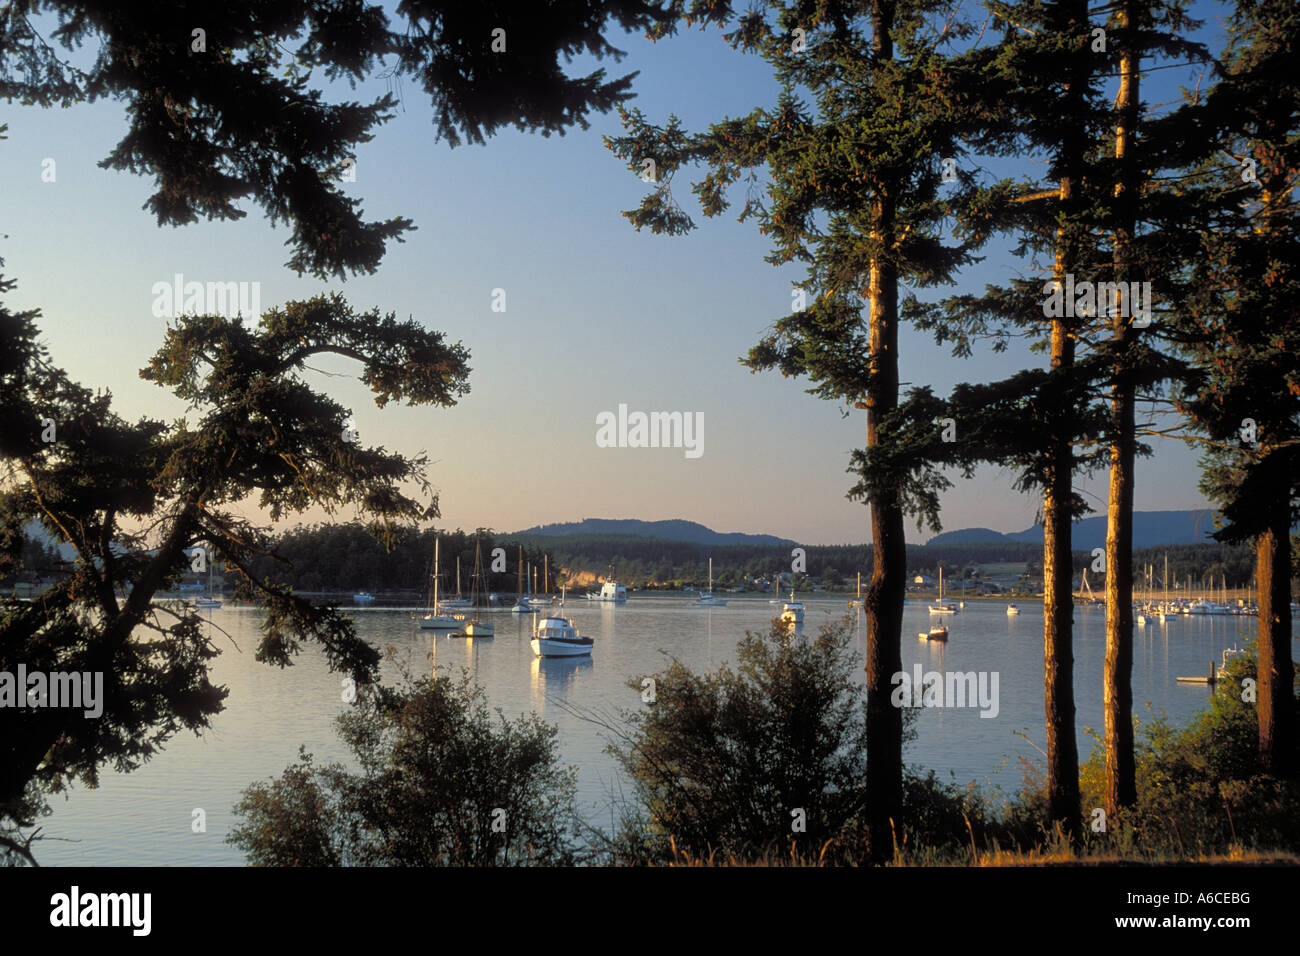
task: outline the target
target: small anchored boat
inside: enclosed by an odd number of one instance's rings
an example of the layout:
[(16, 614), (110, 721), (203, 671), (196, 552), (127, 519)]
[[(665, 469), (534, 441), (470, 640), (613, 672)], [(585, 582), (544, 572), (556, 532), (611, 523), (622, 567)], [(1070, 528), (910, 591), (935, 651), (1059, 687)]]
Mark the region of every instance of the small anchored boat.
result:
[(543, 618), (536, 626), (530, 645), (535, 655), (542, 657), (569, 657), (590, 655), (594, 644), (593, 639), (580, 636), (578, 630), (568, 618), (552, 617)]
[(918, 638), (922, 640), (944, 642), (948, 641), (949, 631), (948, 627), (941, 625), (935, 625), (930, 628), (928, 632), (922, 632), (918, 634)]
[(789, 600), (782, 604), (781, 621), (788, 626), (799, 627), (804, 623), (804, 605), (794, 599), (794, 594), (792, 588)]
[(475, 564), (471, 587), (471, 603), (474, 607), (472, 618), (464, 622), (463, 626), (456, 635), (471, 638), (487, 638), (494, 637), (494, 624), (482, 616), (482, 605), (486, 599), (479, 587), (479, 583), (485, 576), (481, 555), (481, 544), (476, 539)]
[(930, 614), (954, 614), (958, 612), (958, 607), (952, 603), (943, 601), (943, 572), (942, 565), (939, 566), (939, 580), (938, 599), (937, 603), (929, 605), (928, 609)]
[(464, 614), (447, 614), (439, 613), (438, 591), (439, 559), (439, 541), (435, 537), (435, 551), (432, 578), (432, 612), (424, 615), (419, 620), (419, 627), (423, 630), (446, 631), (456, 631), (462, 627), (466, 619)]
[(727, 604), (727, 600), (718, 598), (713, 594), (712, 561), (710, 556), (709, 561), (708, 580), (709, 582), (707, 591), (700, 594), (698, 599), (694, 602), (693, 606), (698, 607), (725, 607)]

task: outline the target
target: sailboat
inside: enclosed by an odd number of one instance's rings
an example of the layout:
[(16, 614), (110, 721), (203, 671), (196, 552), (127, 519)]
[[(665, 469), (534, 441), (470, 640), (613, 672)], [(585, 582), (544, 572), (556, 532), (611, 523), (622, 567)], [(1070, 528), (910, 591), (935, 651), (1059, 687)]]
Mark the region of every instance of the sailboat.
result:
[(1164, 598), (1162, 606), (1155, 616), (1156, 621), (1161, 624), (1166, 623), (1174, 616), (1170, 611), (1168, 595), (1168, 557), (1166, 553), (1165, 560), (1164, 593)]
[(438, 594), (439, 562), (439, 540), (435, 536), (435, 550), (432, 579), (432, 612), (420, 618), (420, 628), (424, 630), (439, 630), (454, 631), (459, 629), (465, 620), (464, 615), (449, 615), (439, 613)]
[(542, 595), (531, 595), (529, 598), (529, 604), (535, 607), (554, 605), (554, 598), (549, 591), (549, 555), (544, 553), (543, 581), (542, 586)]
[(848, 600), (848, 606), (850, 609), (857, 608), (862, 608), (865, 606), (862, 598), (861, 589), (861, 572), (857, 572), (857, 598)]
[(948, 640), (949, 630), (947, 626), (941, 624), (937, 624), (931, 626), (928, 632), (919, 633), (918, 637), (923, 640), (932, 641), (945, 642)]
[(710, 556), (709, 560), (708, 583), (708, 591), (701, 594), (693, 606), (700, 607), (724, 607), (728, 604), (726, 599), (720, 599), (714, 596), (713, 591), (712, 566), (712, 560)]
[(957, 613), (958, 608), (950, 602), (944, 602), (943, 597), (943, 572), (942, 565), (939, 566), (939, 586), (938, 599), (937, 603), (929, 605), (928, 609), (930, 614), (953, 614)]
[(192, 606), (199, 609), (213, 609), (222, 607), (222, 601), (214, 596), (213, 589), (213, 565), (212, 554), (205, 550), (205, 554), (207, 558), (208, 581), (206, 594), (200, 595), (193, 600)]
[(475, 564), (471, 587), (471, 599), (474, 609), (471, 619), (465, 622), (463, 629), (460, 633), (467, 637), (474, 638), (494, 637), (494, 625), (491, 621), (483, 619), (481, 607), (479, 582), (483, 579), (484, 571), (481, 558), (481, 543), (476, 540)]
[(528, 614), (533, 613), (536, 609), (531, 603), (529, 596), (524, 593), (525, 565), (522, 546), (520, 546), (519, 551), (517, 594), (516, 604), (511, 608), (512, 613)]
[(469, 608), (473, 606), (472, 600), (463, 598), (461, 592), (460, 560), (458, 555), (456, 561), (456, 597), (442, 600), (438, 606), (439, 609), (453, 610), (457, 610)]

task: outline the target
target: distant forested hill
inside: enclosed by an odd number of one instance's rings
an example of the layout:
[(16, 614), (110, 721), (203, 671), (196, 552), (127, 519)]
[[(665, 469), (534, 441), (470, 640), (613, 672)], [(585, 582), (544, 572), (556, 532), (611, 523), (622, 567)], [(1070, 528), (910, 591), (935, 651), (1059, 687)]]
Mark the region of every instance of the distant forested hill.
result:
[(713, 546), (728, 545), (749, 545), (794, 546), (796, 542), (768, 534), (726, 533), (717, 532), (696, 522), (678, 519), (655, 521), (645, 521), (634, 519), (600, 519), (590, 518), (577, 522), (552, 524), (535, 527), (518, 532), (515, 536), (520, 538), (541, 537), (613, 536), (651, 538)]
[[(1211, 541), (1209, 536), (1215, 529), (1213, 510), (1137, 511), (1133, 513), (1133, 548), (1159, 547), (1168, 545), (1204, 543)], [(1022, 531), (1013, 533), (1001, 533), (985, 528), (962, 529), (940, 534), (927, 541), (927, 546), (1020, 541), (1042, 545), (1043, 530), (1040, 524)], [(1072, 546), (1077, 549), (1090, 551), (1094, 548), (1106, 546), (1106, 515), (1094, 515), (1074, 523)]]

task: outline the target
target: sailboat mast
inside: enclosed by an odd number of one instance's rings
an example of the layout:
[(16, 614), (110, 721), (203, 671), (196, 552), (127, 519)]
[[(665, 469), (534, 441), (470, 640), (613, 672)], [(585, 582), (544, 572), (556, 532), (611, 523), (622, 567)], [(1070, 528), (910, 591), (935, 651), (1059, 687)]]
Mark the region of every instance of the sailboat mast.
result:
[(433, 586), (433, 610), (436, 615), (438, 604), (438, 588), (439, 566), (439, 548), (440, 544), (439, 539), (435, 536), (435, 550), (434, 563)]

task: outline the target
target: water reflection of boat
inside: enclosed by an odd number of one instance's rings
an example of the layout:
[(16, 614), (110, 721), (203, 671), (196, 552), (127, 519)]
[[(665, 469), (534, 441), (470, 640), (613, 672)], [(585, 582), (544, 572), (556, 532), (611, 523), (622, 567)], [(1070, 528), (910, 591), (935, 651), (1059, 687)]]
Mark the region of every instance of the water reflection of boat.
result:
[(544, 693), (551, 694), (565, 690), (581, 672), (593, 669), (593, 661), (590, 655), (575, 657), (564, 657), (560, 658), (533, 656), (531, 666), (531, 679), (536, 688)]

